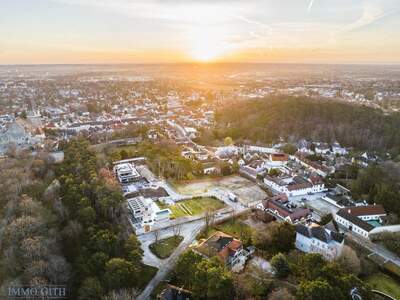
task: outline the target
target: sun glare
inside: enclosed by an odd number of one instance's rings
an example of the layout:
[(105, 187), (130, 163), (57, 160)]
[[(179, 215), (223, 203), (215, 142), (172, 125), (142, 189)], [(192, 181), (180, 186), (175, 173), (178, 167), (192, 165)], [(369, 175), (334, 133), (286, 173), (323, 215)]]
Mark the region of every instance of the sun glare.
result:
[(226, 44), (225, 45), (223, 39), (223, 35), (221, 32), (210, 27), (202, 27), (204, 28), (197, 29), (192, 32), (190, 38), (190, 55), (194, 60), (202, 62), (209, 62), (214, 61), (221, 58), (227, 52), (228, 48)]

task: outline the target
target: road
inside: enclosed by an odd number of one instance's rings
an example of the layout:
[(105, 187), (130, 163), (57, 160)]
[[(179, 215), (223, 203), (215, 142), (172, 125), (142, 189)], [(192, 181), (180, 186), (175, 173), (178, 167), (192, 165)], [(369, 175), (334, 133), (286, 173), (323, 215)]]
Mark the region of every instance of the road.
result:
[[(152, 292), (165, 278), (175, 266), (178, 258), (195, 240), (197, 236), (205, 225), (204, 217), (188, 222), (179, 225), (181, 229), (180, 234), (185, 238), (168, 259), (159, 259), (149, 250), (149, 245), (155, 241), (155, 236), (153, 231), (139, 235), (138, 238), (142, 245), (142, 249), (144, 250), (143, 261), (146, 264), (159, 268), (159, 270), (138, 298), (144, 300), (149, 298)], [(158, 238), (161, 239), (173, 236), (173, 228), (171, 225), (170, 227), (159, 229), (159, 234)], [(227, 220), (232, 217), (231, 211), (225, 213), (216, 215), (215, 221), (218, 222)], [(243, 208), (240, 212), (242, 213), (248, 211), (248, 208)]]
[[(363, 246), (372, 252), (375, 253), (383, 258), (388, 261), (392, 261), (395, 264), (400, 267), (400, 258), (396, 255), (388, 250), (384, 247), (378, 244), (372, 242), (347, 230), (343, 230), (346, 231), (346, 237), (350, 239)], [(342, 225), (340, 228), (343, 229)]]
[[(162, 282), (169, 273), (175, 266), (179, 256), (183, 253), (196, 238), (197, 235), (201, 230), (204, 225), (204, 220), (199, 220), (194, 222), (185, 224), (182, 225), (181, 233), (184, 237), (184, 239), (181, 243), (176, 249), (171, 256), (166, 259), (161, 260), (154, 256), (148, 248), (148, 247), (154, 240), (154, 234), (150, 232), (139, 237), (145, 250), (143, 261), (144, 263), (152, 265), (158, 267), (159, 269), (155, 276), (152, 279), (137, 299), (140, 300), (145, 300), (150, 299), (151, 294), (156, 287)], [(172, 227), (161, 231), (160, 234), (160, 238), (164, 238), (173, 235)]]

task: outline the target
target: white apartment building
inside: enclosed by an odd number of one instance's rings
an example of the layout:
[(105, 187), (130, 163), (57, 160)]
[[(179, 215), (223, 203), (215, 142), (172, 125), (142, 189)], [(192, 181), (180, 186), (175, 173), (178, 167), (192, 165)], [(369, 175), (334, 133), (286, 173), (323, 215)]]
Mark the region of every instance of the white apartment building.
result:
[(114, 172), (115, 172), (118, 179), (121, 184), (125, 184), (131, 182), (137, 181), (141, 178), (140, 174), (132, 163), (120, 163), (122, 164), (117, 164), (114, 168)]
[(341, 255), (344, 243), (344, 236), (334, 230), (331, 230), (322, 226), (315, 224), (308, 226), (300, 224), (296, 224), (296, 239), (295, 244), (296, 248), (304, 252), (309, 253), (318, 253), (324, 256), (327, 260), (332, 260), (336, 258)]

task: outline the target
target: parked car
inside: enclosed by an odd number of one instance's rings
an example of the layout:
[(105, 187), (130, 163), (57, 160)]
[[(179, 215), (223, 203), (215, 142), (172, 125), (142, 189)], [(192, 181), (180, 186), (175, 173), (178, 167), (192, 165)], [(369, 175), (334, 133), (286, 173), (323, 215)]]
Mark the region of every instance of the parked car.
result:
[(237, 202), (238, 200), (238, 198), (234, 193), (230, 192), (228, 194), (228, 199), (233, 202)]

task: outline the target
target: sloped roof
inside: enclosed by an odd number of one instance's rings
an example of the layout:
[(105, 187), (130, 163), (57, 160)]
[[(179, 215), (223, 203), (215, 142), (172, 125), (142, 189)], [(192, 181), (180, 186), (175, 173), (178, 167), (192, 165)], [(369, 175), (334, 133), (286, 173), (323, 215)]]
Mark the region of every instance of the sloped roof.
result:
[(344, 238), (343, 234), (338, 233), (335, 231), (330, 231), (326, 230), (324, 226), (316, 225), (318, 226), (306, 226), (302, 224), (297, 224), (296, 227), (296, 232), (306, 237), (311, 238), (315, 238), (325, 243), (329, 243), (332, 240), (337, 242), (340, 243), (342, 242)]
[(345, 219), (359, 227), (368, 232), (372, 230), (374, 227), (368, 223), (362, 220), (356, 216), (348, 213), (346, 208), (342, 209), (340, 209), (337, 213), (337, 215)]
[(209, 257), (216, 256), (225, 263), (228, 260), (229, 256), (234, 255), (235, 252), (242, 247), (242, 242), (236, 239), (229, 235), (219, 231), (217, 231), (210, 237), (200, 245), (196, 248), (199, 252)]
[(355, 216), (359, 216), (378, 215), (386, 215), (386, 211), (384, 210), (383, 206), (378, 204), (378, 205), (357, 206), (353, 206), (344, 208), (343, 209), (347, 211), (347, 213), (352, 215)]

